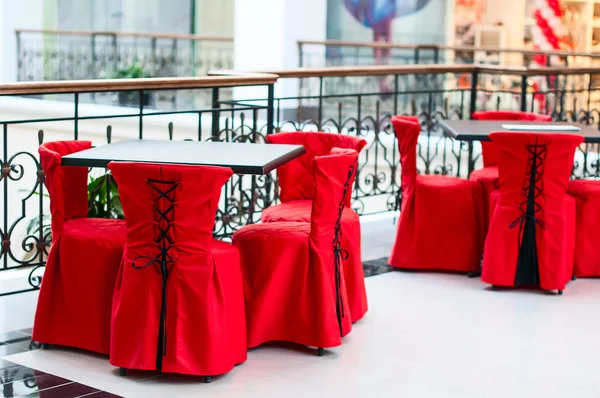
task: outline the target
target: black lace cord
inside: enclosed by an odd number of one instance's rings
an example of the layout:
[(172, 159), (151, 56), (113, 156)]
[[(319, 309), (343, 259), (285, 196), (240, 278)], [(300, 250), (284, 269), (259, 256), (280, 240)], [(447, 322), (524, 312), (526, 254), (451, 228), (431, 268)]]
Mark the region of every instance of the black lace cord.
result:
[(343, 196), (339, 204), (338, 211), (338, 218), (335, 225), (334, 234), (334, 238), (332, 244), (334, 256), (334, 274), (336, 289), (336, 315), (341, 336), (343, 335), (342, 324), (342, 320), (345, 316), (345, 314), (341, 289), (341, 276), (342, 260), (346, 261), (349, 257), (349, 252), (345, 249), (341, 248), (341, 238), (342, 234), (341, 227), (341, 221), (345, 205), (345, 199), (350, 187), (350, 182), (357, 167), (353, 164), (349, 167), (347, 180), (344, 185)]
[[(159, 328), (157, 341), (156, 370), (162, 371), (162, 358), (167, 354), (167, 331), (166, 327), (167, 309), (167, 284), (169, 275), (168, 264), (175, 262), (169, 252), (175, 245), (173, 241), (168, 235), (172, 225), (173, 220), (169, 218), (175, 206), (176, 202), (171, 195), (178, 186), (178, 182), (147, 179), (147, 184), (159, 194), (152, 202), (154, 209), (160, 218), (154, 222), (158, 232), (154, 243), (159, 251), (158, 256), (138, 256), (132, 260), (132, 267), (139, 270), (156, 264), (160, 264), (161, 282), (161, 306), (159, 318)], [(161, 210), (159, 204), (161, 200), (170, 204), (164, 211)], [(158, 188), (155, 184), (171, 185), (168, 189), (164, 190)], [(145, 259), (148, 261), (142, 265), (136, 265), (136, 261), (140, 259)], [(167, 223), (165, 228), (161, 223)]]
[[(509, 228), (519, 227), (518, 242), (518, 251), (517, 270), (515, 274), (515, 285), (531, 284), (535, 284), (539, 283), (539, 274), (536, 244), (536, 228), (546, 229), (546, 222), (536, 216), (542, 210), (542, 206), (539, 202), (539, 198), (543, 195), (543, 175), (547, 150), (547, 145), (541, 145), (537, 143), (525, 146), (529, 154), (528, 165), (522, 189), (522, 194), (525, 198), (520, 204), (521, 215), (514, 220), (509, 226)], [(530, 272), (528, 273), (526, 267), (530, 266)]]

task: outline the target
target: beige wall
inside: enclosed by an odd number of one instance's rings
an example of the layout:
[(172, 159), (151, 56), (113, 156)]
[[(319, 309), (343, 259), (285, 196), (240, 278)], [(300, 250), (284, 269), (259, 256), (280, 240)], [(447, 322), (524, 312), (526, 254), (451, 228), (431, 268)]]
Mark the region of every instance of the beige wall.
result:
[(234, 0), (196, 0), (196, 33), (201, 35), (222, 36), (229, 36), (233, 37), (234, 31)]

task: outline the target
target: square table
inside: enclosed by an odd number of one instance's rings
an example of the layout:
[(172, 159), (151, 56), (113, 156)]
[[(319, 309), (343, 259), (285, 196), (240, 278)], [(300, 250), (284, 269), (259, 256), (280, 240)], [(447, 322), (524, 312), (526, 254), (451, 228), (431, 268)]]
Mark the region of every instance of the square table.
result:
[(574, 134), (583, 136), (586, 143), (600, 143), (600, 132), (597, 127), (579, 123), (561, 122), (553, 122), (549, 123), (539, 122), (525, 122), (512, 120), (508, 121), (488, 121), (466, 120), (440, 120), (440, 125), (445, 134), (457, 140), (469, 142), (469, 149), (468, 159), (469, 163), (468, 170), (469, 174), (473, 171), (474, 167), (473, 156), (473, 141), (490, 141), (489, 137), (489, 133), (494, 132), (523, 132), (523, 130), (509, 130), (501, 127), (506, 124), (530, 125), (572, 125), (580, 128), (580, 131), (543, 131), (542, 133)]
[(300, 145), (278, 145), (201, 141), (178, 141), (134, 139), (125, 140), (99, 146), (62, 157), (62, 165), (69, 166), (106, 167), (110, 161), (145, 162), (229, 167), (237, 174), (267, 174), (284, 164), (304, 154), (306, 149)]

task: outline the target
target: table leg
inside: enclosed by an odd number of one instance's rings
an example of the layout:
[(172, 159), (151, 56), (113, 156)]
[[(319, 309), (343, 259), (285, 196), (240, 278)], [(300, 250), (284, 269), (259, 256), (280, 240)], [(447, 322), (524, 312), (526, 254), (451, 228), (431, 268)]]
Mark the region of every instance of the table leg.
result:
[(474, 151), (473, 145), (473, 141), (468, 141), (468, 176), (470, 176), (470, 175), (474, 169), (473, 151)]

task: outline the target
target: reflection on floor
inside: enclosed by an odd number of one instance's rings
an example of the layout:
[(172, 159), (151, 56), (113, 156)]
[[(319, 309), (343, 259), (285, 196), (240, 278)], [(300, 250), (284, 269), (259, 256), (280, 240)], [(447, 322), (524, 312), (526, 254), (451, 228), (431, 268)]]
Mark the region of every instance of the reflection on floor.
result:
[(579, 279), (568, 286), (563, 297), (531, 291), (492, 291), (480, 281), (462, 275), (393, 271), (366, 279), (370, 309), (365, 318), (356, 324), (342, 346), (326, 351), (325, 357), (314, 356), (314, 350), (290, 345), (267, 345), (251, 350), (247, 361), (226, 375), (214, 378), (212, 384), (205, 384), (197, 378), (135, 371), (123, 379), (105, 357), (57, 347), (8, 355), (5, 360), (124, 397), (283, 397), (328, 397), (493, 398), (596, 398), (600, 396), (597, 366), (600, 349), (600, 322), (595, 314), (600, 306), (600, 280)]
[[(13, 362), (5, 360), (0, 360), (0, 397), (32, 397), (55, 398), (80, 397), (101, 398), (114, 397), (118, 396), (77, 382), (25, 366), (19, 365)], [(6, 356), (40, 349), (40, 344), (31, 340), (31, 328), (12, 332), (0, 334), (0, 355)]]

